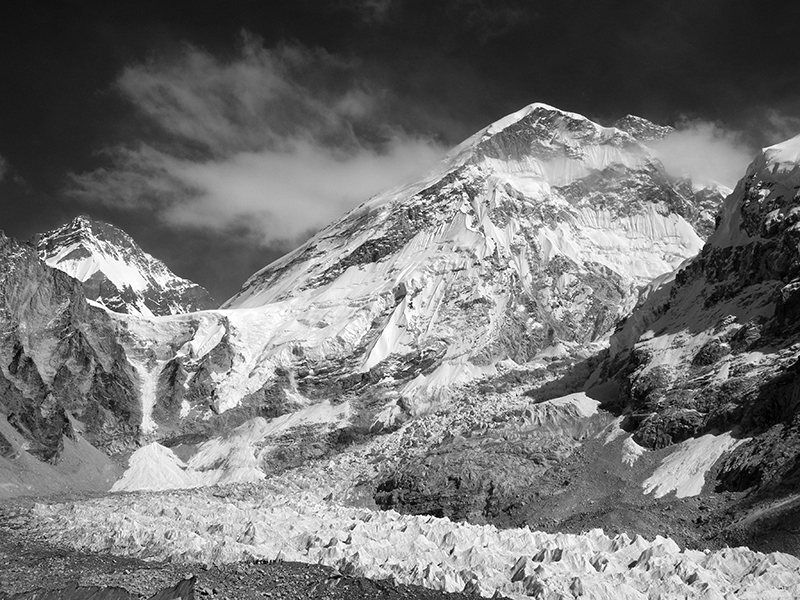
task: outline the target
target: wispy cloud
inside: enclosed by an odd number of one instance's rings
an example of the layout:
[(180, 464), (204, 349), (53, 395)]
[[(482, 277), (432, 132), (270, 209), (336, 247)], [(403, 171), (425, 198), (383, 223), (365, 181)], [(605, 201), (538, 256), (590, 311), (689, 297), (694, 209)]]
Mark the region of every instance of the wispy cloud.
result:
[(481, 43), (485, 43), (493, 39), (501, 37), (513, 29), (525, 24), (536, 18), (536, 8), (524, 0), (452, 0), (451, 7), (454, 12), (464, 16), (462, 26), (473, 31)]
[(367, 23), (384, 22), (388, 17), (394, 0), (341, 0), (333, 5), (334, 8), (348, 10), (356, 13)]
[(110, 167), (72, 176), (72, 194), (81, 200), (137, 209), (148, 208), (172, 225), (217, 229), (244, 227), (266, 243), (293, 239), (325, 224), (374, 194), (428, 168), (445, 150), (431, 139), (414, 136), (393, 125), (383, 106), (386, 93), (357, 78), (356, 63), (321, 50), (287, 44), (271, 49), (264, 48), (260, 40), (244, 34), (239, 54), (226, 61), (189, 45), (178, 55), (128, 67), (118, 80), (117, 88), (146, 120), (149, 133), (133, 143), (106, 150)]
[(650, 143), (668, 172), (674, 175), (691, 177), (693, 181), (703, 184), (715, 182), (732, 188), (744, 174), (746, 169), (757, 151), (747, 143), (741, 133), (727, 129), (720, 124), (696, 120), (685, 120), (678, 124), (674, 132), (661, 140)]
[(800, 118), (786, 114), (774, 109), (769, 109), (765, 116), (766, 124), (762, 127), (762, 131), (767, 143), (771, 145), (787, 140), (799, 134), (800, 134)]
[(6, 160), (1, 156), (0, 157), (0, 182), (2, 182), (5, 178), (5, 177), (8, 172), (8, 164)]

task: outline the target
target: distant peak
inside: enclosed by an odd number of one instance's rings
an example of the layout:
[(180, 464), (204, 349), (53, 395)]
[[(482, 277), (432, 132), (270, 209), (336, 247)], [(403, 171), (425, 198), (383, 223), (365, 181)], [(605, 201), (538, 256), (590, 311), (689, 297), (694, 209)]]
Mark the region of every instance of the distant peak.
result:
[(94, 239), (101, 240), (128, 247), (138, 247), (130, 236), (121, 229), (109, 223), (94, 219), (86, 214), (82, 214), (75, 217), (70, 221), (46, 235), (57, 238), (67, 235), (71, 237), (76, 236), (80, 239), (89, 240)]
[(50, 266), (66, 273), (84, 284), (84, 292), (89, 299), (97, 301), (112, 311), (150, 316), (183, 313), (215, 307), (216, 303), (203, 288), (172, 273), (165, 264), (147, 253), (122, 229), (82, 214), (62, 226), (36, 237), (32, 244), (38, 249), (40, 258)]
[(671, 127), (658, 125), (644, 118), (629, 114), (614, 123), (614, 127), (627, 133), (636, 139), (643, 142), (651, 141), (664, 138), (675, 130)]

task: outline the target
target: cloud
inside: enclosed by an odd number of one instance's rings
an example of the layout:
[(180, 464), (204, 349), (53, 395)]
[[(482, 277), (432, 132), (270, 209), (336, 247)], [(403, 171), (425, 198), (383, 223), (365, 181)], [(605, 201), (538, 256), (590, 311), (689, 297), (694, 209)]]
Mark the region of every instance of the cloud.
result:
[(774, 109), (770, 109), (766, 113), (765, 117), (766, 123), (762, 128), (762, 132), (766, 140), (766, 144), (772, 145), (782, 142), (800, 134), (800, 118), (786, 114)]
[(683, 177), (687, 176), (697, 183), (705, 184), (716, 182), (731, 188), (743, 176), (747, 167), (754, 157), (756, 150), (747, 143), (741, 133), (729, 130), (716, 123), (694, 120), (684, 120), (678, 124), (674, 132), (662, 139), (649, 143), (668, 172), (674, 175)]
[(337, 3), (333, 3), (333, 7), (337, 9), (342, 9), (354, 12), (366, 23), (379, 23), (384, 22), (388, 19), (393, 2), (393, 0), (341, 0)]
[(394, 125), (386, 109), (386, 92), (358, 78), (358, 62), (291, 43), (267, 50), (258, 39), (244, 33), (238, 55), (225, 61), (193, 46), (185, 46), (178, 55), (128, 67), (118, 79), (117, 88), (145, 121), (147, 134), (132, 143), (105, 150), (108, 167), (72, 176), (71, 194), (82, 201), (152, 211), (170, 225), (221, 230), (243, 228), (266, 244), (295, 239), (324, 225), (376, 193), (428, 169), (445, 150), (431, 139), (413, 135)]
[(0, 182), (2, 182), (7, 174), (9, 170), (8, 164), (6, 160), (1, 156), (0, 157)]
[(538, 16), (533, 6), (524, 0), (451, 0), (451, 10), (458, 15), (461, 26), (473, 31), (480, 42), (484, 44), (496, 38), (501, 38), (510, 31), (527, 24)]

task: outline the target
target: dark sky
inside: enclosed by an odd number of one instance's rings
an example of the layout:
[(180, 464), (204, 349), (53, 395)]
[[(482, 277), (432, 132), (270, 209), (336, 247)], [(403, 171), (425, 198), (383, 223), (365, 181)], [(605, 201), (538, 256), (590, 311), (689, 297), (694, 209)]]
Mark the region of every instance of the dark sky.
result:
[(631, 112), (665, 124), (712, 124), (715, 134), (751, 149), (800, 132), (800, 3), (643, 1), (619, 2), (488, 0), (174, 1), (8, 1), (0, 9), (0, 229), (23, 240), (84, 212), (120, 226), (179, 274), (205, 285), (220, 302), (235, 293), (245, 278), (316, 229), (378, 190), (423, 168), (449, 147), (498, 118), (537, 100), (608, 123)]

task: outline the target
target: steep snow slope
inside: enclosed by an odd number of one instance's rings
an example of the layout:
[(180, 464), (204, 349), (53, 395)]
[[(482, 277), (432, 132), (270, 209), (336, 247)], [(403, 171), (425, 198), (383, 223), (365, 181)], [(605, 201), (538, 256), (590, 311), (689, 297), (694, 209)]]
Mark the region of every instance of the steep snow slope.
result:
[(41, 258), (50, 266), (58, 269), (83, 282), (86, 295), (114, 311), (149, 316), (183, 313), (217, 306), (205, 289), (190, 281), (177, 277), (161, 262), (143, 251), (126, 233), (111, 225), (80, 216), (63, 226), (38, 237), (36, 243)]
[[(697, 252), (703, 242), (696, 232), (708, 218), (689, 183), (670, 178), (646, 146), (625, 130), (599, 125), (579, 115), (535, 103), (475, 134), (454, 150), (428, 177), (376, 196), (318, 234), (304, 246), (254, 275), (223, 309), (181, 314), (172, 294), (186, 289), (119, 230), (81, 218), (39, 240), (39, 251), (48, 262), (84, 280), (84, 288), (105, 305), (130, 314), (108, 313), (123, 351), (113, 366), (124, 374), (127, 433), (118, 439), (117, 451), (140, 441), (168, 440), (190, 434), (215, 435), (220, 428), (231, 430), (253, 417), (274, 418), (323, 402), (349, 401), (348, 419), (359, 431), (395, 427), (405, 419), (437, 408), (461, 386), (475, 379), (497, 374), (499, 362), (520, 363), (560, 348), (604, 339), (635, 302), (639, 288)], [(642, 139), (664, 133), (658, 127), (631, 116), (624, 125)]]

